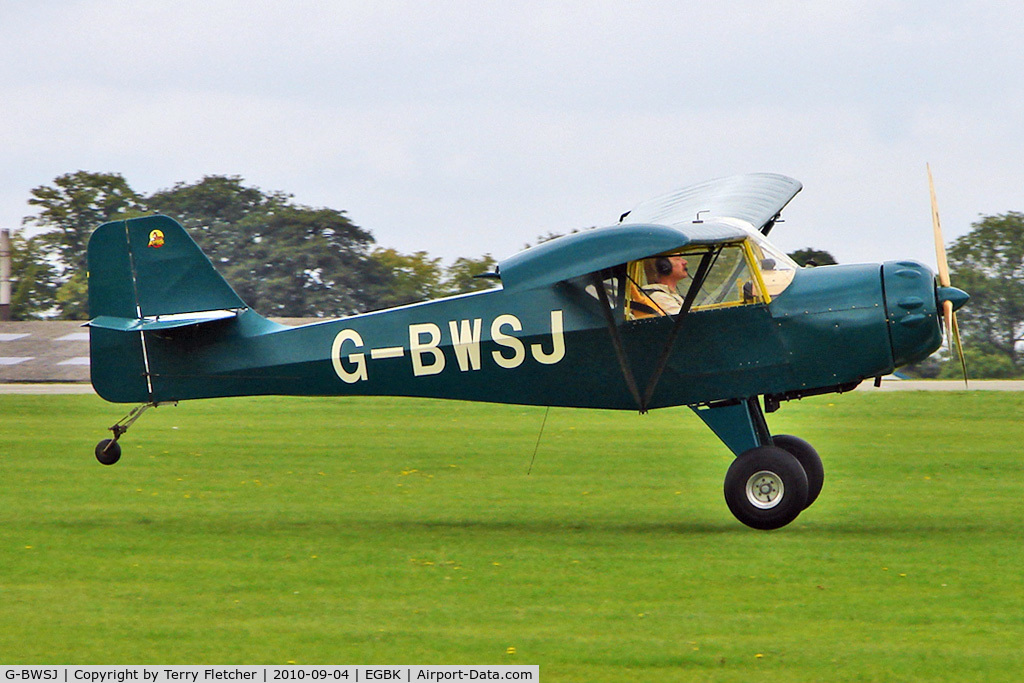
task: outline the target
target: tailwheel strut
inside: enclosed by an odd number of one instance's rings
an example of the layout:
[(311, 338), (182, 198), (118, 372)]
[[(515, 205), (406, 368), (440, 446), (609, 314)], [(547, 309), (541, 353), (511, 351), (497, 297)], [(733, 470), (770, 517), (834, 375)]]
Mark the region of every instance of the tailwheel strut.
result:
[[(108, 429), (113, 433), (113, 439), (103, 439), (96, 445), (95, 456), (100, 463), (106, 465), (112, 465), (119, 461), (121, 454), (121, 447), (118, 441), (148, 408), (169, 404), (151, 402), (136, 407), (128, 414)], [(170, 405), (177, 405), (175, 401)]]

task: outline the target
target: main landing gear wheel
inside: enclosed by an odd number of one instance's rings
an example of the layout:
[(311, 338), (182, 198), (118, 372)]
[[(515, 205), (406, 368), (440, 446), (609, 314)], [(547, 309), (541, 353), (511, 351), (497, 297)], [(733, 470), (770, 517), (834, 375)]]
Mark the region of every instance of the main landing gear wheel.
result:
[(739, 521), (753, 528), (764, 530), (781, 528), (795, 519), (806, 506), (808, 497), (808, 478), (798, 459), (786, 450), (772, 446), (759, 446), (744, 452), (733, 461), (725, 477), (724, 489), (725, 499), (730, 510)]
[(95, 449), (95, 456), (100, 463), (106, 465), (113, 465), (121, 458), (121, 448), (118, 442), (113, 439), (103, 439), (97, 445)]
[(814, 503), (822, 489), (824, 478), (824, 470), (822, 462), (818, 453), (807, 441), (791, 435), (775, 435), (772, 440), (775, 446), (792, 454), (800, 463), (804, 470), (808, 480), (808, 495), (805, 508)]

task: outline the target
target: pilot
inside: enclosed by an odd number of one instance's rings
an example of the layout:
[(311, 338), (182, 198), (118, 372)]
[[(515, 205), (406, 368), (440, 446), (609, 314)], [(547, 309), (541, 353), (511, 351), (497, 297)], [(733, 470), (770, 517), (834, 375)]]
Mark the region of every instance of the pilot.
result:
[(645, 269), (649, 284), (643, 288), (644, 293), (666, 314), (671, 315), (677, 314), (681, 310), (684, 300), (677, 287), (679, 282), (689, 277), (687, 260), (680, 254), (662, 256), (645, 260)]

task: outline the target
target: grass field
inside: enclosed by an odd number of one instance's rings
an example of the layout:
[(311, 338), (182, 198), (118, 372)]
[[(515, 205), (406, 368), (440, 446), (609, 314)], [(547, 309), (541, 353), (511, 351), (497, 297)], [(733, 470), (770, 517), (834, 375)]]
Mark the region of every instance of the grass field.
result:
[(95, 463), (92, 446), (126, 410), (91, 396), (0, 396), (0, 663), (94, 663), (539, 664), (542, 681), (857, 681), (1024, 680), (1024, 393), (854, 393), (789, 403), (769, 419), (774, 432), (799, 434), (819, 448), (826, 466), (826, 486), (818, 502), (787, 528), (769, 533), (750, 530), (732, 519), (722, 497), (722, 479), (732, 457), (688, 409), (669, 409), (645, 415), (552, 408), (531, 475), (527, 472), (545, 409), (403, 399), (244, 399), (189, 403), (148, 412), (124, 438), (124, 458), (113, 468)]

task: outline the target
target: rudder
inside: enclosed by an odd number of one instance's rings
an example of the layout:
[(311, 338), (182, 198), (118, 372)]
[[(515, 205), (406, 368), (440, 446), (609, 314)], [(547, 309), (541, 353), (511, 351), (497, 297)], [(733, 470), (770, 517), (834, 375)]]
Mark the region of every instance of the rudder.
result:
[(187, 315), (243, 310), (247, 306), (215, 269), (199, 247), (178, 223), (169, 217), (157, 215), (102, 224), (91, 236), (88, 248), (91, 376), (93, 385), (100, 397), (113, 402), (147, 402), (153, 400), (152, 376), (146, 355), (146, 330), (202, 323), (203, 316)]
[(108, 223), (98, 227), (90, 239), (88, 252), (89, 272), (89, 301), (91, 318), (106, 316), (139, 318), (217, 310), (246, 308), (245, 304), (216, 270), (194, 241), (177, 222), (166, 216), (159, 215)]

